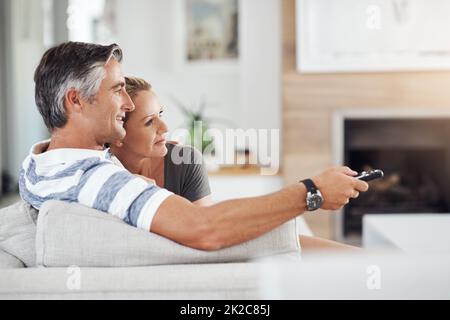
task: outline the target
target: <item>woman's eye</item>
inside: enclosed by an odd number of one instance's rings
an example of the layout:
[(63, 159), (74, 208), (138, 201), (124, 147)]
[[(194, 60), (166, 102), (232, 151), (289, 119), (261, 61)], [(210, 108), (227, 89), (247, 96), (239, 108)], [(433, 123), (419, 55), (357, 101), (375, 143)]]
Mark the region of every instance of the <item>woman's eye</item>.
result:
[[(148, 126), (152, 125), (154, 118), (151, 119), (144, 124), (147, 126)], [(163, 111), (160, 111), (158, 115), (161, 119), (163, 112)]]

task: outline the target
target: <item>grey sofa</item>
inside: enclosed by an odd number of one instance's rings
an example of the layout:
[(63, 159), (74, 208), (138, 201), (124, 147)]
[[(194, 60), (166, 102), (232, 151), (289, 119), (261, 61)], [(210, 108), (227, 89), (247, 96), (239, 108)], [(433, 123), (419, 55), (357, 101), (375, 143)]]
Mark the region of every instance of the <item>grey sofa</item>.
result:
[(104, 213), (79, 205), (49, 200), (39, 213), (24, 202), (20, 202), (0, 211), (0, 299), (260, 299), (261, 260), (269, 257), (278, 261), (292, 261), (301, 258), (295, 219), (261, 237), (233, 247), (213, 252), (206, 252), (185, 247), (160, 236), (130, 227), (120, 220)]

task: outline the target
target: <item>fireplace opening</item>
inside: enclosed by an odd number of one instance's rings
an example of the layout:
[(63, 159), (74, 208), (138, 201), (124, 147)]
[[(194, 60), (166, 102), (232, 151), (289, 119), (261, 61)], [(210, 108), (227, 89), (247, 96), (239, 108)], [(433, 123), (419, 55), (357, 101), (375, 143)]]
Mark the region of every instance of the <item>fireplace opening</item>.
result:
[(383, 119), (369, 120), (345, 120), (344, 162), (355, 170), (360, 171), (372, 169), (382, 169), (385, 174), (384, 178), (370, 182), (370, 190), (366, 193), (362, 193), (358, 199), (351, 200), (349, 204), (344, 208), (343, 230), (344, 236), (361, 235), (363, 215), (374, 213), (409, 213), (439, 213), (450, 212), (450, 142), (450, 119), (445, 121), (440, 119), (412, 120), (404, 120), (400, 119), (392, 120)]

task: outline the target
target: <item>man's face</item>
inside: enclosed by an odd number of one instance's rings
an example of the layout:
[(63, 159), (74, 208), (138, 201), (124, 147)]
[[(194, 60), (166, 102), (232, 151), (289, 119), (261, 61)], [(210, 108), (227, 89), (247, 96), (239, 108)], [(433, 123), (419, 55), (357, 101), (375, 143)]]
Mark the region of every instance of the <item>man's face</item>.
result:
[(131, 99), (125, 89), (125, 80), (122, 74), (120, 63), (112, 58), (105, 67), (106, 75), (100, 86), (99, 90), (93, 102), (91, 103), (86, 102), (86, 106), (83, 110), (84, 115), (89, 122), (89, 126), (96, 138), (96, 142), (100, 145), (107, 143), (113, 143), (124, 138), (126, 134), (123, 121), (126, 112), (130, 112), (134, 110), (134, 105)]

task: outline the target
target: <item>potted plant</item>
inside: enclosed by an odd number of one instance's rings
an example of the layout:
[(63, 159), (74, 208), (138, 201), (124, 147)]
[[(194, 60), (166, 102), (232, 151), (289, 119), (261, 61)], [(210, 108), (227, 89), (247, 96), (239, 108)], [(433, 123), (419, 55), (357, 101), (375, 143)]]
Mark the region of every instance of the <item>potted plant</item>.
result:
[(194, 108), (190, 108), (185, 104), (173, 97), (172, 98), (176, 107), (182, 112), (186, 119), (185, 122), (185, 126), (188, 131), (188, 134), (186, 143), (193, 146), (203, 153), (208, 150), (212, 154), (214, 154), (214, 139), (208, 133), (209, 123), (213, 119), (206, 118), (204, 114), (207, 104), (204, 98), (199, 103), (198, 107)]

